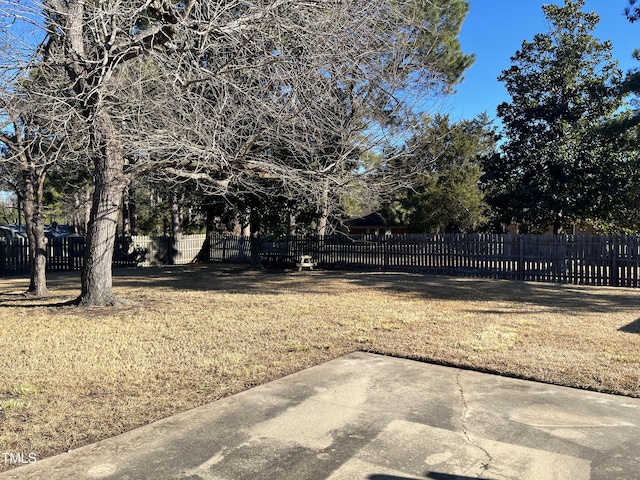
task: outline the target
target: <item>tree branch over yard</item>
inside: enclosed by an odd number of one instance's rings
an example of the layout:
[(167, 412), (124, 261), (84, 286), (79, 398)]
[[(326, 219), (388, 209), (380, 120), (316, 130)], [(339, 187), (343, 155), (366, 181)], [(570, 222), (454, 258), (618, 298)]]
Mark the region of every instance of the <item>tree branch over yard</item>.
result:
[[(119, 303), (111, 288), (111, 263), (122, 192), (132, 177), (146, 174), (172, 182), (194, 181), (206, 193), (219, 195), (244, 193), (269, 196), (275, 190), (321, 202), (326, 196), (327, 184), (334, 194), (363, 183), (380, 192), (406, 182), (406, 165), (400, 175), (393, 176), (389, 165), (381, 176), (381, 165), (363, 163), (364, 154), (394, 143), (411, 124), (415, 107), (421, 99), (447, 93), (473, 59), (461, 52), (457, 36), (468, 7), (463, 0), (417, 0), (320, 0), (303, 2), (287, 0), (169, 2), (165, 0), (104, 1), (50, 0), (31, 4), (30, 25), (41, 28), (40, 46), (32, 45), (33, 54), (22, 63), (8, 62), (0, 76), (9, 83), (9, 71), (24, 77), (37, 67), (48, 87), (50, 103), (65, 103), (64, 114), (55, 109), (48, 120), (52, 134), (87, 140), (82, 154), (92, 159), (94, 190), (80, 300), (83, 305), (110, 305)], [(0, 6), (5, 19), (17, 13), (6, 0)], [(9, 39), (15, 29), (5, 22), (0, 34)]]
[[(69, 150), (70, 142), (58, 125), (67, 113), (65, 102), (58, 99), (52, 99), (48, 90), (49, 83), (42, 81), (41, 71), (33, 67), (24, 78), (20, 78), (18, 82), (7, 82), (0, 84), (0, 114), (3, 120), (0, 126), (0, 145), (2, 145), (2, 173), (4, 177), (11, 176), (16, 189), (23, 201), (27, 236), (29, 244), (30, 274), (30, 283), (27, 294), (39, 297), (47, 296), (46, 274), (46, 239), (44, 231), (45, 219), (43, 201), (45, 179), (49, 171), (55, 166), (61, 167), (73, 156)], [(4, 42), (0, 53), (3, 58), (20, 58), (17, 52)]]

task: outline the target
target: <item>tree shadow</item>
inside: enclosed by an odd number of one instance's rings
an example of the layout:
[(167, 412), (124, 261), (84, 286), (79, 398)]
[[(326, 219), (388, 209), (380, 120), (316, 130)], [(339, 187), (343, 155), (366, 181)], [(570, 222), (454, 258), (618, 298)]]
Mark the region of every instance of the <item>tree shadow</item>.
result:
[(640, 318), (636, 320), (618, 329), (622, 332), (637, 334), (640, 334)]
[(374, 474), (367, 477), (370, 480), (414, 480), (413, 478), (409, 477), (401, 477), (392, 475), (380, 474)]
[(148, 267), (137, 269), (121, 269), (114, 272), (114, 285), (120, 287), (130, 287), (137, 288), (141, 287), (160, 288), (210, 292), (271, 294), (276, 295), (285, 294), (290, 285), (285, 286), (294, 274), (293, 270), (263, 269), (254, 269), (248, 264), (208, 263), (158, 267)]
[[(474, 278), (466, 278), (417, 274), (384, 273), (356, 276), (351, 280), (358, 284), (398, 294), (410, 295), (429, 300), (465, 300), (475, 302), (502, 302), (522, 305), (522, 310), (516, 313), (527, 313), (527, 305), (541, 306), (552, 312), (587, 312), (606, 313), (630, 311), (636, 312), (640, 307), (640, 296), (630, 289), (624, 288), (581, 286), (561, 284), (525, 282), (516, 280), (501, 280)], [(502, 310), (494, 309), (486, 312), (510, 315), (515, 311), (508, 309)]]
[[(390, 294), (412, 297), (422, 300), (483, 302), (504, 303), (511, 307), (503, 309), (487, 304), (484, 313), (501, 315), (526, 314), (532, 306), (543, 307), (546, 311), (562, 313), (571, 312), (577, 313), (584, 312), (608, 314), (618, 312), (633, 312), (634, 317), (640, 309), (640, 296), (633, 290), (627, 288), (595, 287), (525, 282), (514, 280), (500, 280), (438, 276), (416, 273), (335, 271), (319, 270), (299, 272), (295, 269), (275, 269), (253, 270), (246, 264), (217, 263), (172, 266), (114, 269), (114, 287), (119, 288), (141, 288), (271, 295), (287, 295), (293, 291), (334, 295), (343, 284), (346, 288), (363, 287)], [(60, 272), (50, 276), (48, 283), (52, 291), (69, 290), (70, 286), (80, 288), (78, 272), (64, 273)], [(23, 303), (35, 306), (53, 306), (49, 300), (27, 300), (18, 296), (8, 298), (4, 295), (0, 302), (6, 306)], [(638, 333), (640, 320), (621, 328), (623, 332)]]
[[(491, 480), (490, 478), (484, 477), (473, 477), (450, 474), (438, 472), (428, 472), (425, 474), (425, 478), (435, 480)], [(412, 477), (402, 477), (393, 475), (379, 474), (373, 474), (368, 476), (368, 480), (413, 480)]]
[[(527, 306), (540, 306), (552, 312), (589, 312), (593, 313), (636, 312), (640, 309), (640, 297), (632, 289), (609, 287), (590, 287), (560, 284), (524, 282), (515, 280), (501, 280), (439, 276), (416, 273), (388, 273), (315, 270), (311, 272), (299, 272), (295, 270), (277, 269), (253, 270), (246, 264), (213, 263), (139, 269), (123, 269), (114, 271), (114, 281), (118, 286), (172, 288), (184, 290), (281, 295), (289, 294), (293, 289), (311, 293), (336, 294), (336, 280), (351, 286), (360, 286), (394, 294), (413, 296), (420, 299), (483, 302), (502, 302), (522, 305), (520, 313), (527, 313)], [(490, 309), (487, 313), (510, 315), (515, 312), (511, 309)]]
[(75, 298), (71, 298), (67, 295), (51, 295), (44, 297), (37, 297), (22, 293), (4, 293), (0, 295), (0, 308), (29, 308), (52, 307), (67, 307), (76, 306), (77, 302)]
[(485, 477), (473, 477), (457, 475), (450, 474), (438, 472), (429, 472), (426, 474), (426, 478), (434, 480), (491, 480), (491, 478)]

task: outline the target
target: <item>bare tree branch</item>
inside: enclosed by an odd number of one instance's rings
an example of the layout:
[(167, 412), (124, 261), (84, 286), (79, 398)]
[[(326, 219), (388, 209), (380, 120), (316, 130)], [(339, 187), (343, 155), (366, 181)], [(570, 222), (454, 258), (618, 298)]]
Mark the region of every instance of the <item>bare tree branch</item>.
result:
[[(406, 184), (410, 169), (393, 172), (395, 164), (381, 162), (383, 148), (397, 148), (421, 99), (442, 94), (449, 87), (438, 56), (447, 12), (422, 0), (255, 0), (251, 1), (155, 0), (32, 0), (29, 13), (20, 17), (8, 0), (0, 0), (0, 32), (4, 37), (4, 66), (0, 70), (6, 96), (26, 79), (38, 79), (29, 97), (34, 104), (48, 106), (49, 115), (40, 115), (43, 131), (66, 141), (68, 156), (92, 160), (95, 190), (88, 236), (88, 256), (83, 278), (82, 302), (108, 305), (116, 301), (111, 291), (110, 262), (122, 191), (132, 177), (145, 175), (177, 184), (189, 180), (205, 193), (220, 195), (288, 193), (326, 206), (357, 190), (372, 195)], [(41, 36), (12, 50), (10, 20), (12, 16)]]

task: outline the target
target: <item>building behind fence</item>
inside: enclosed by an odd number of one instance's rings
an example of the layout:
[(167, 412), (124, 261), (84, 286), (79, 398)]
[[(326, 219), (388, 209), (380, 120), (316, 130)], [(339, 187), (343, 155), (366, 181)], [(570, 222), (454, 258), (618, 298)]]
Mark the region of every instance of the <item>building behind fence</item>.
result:
[[(274, 240), (265, 238), (253, 244), (254, 259), (258, 255), (265, 266), (292, 267), (302, 255), (311, 255), (321, 268), (332, 269), (381, 271), (412, 271), (430, 274), (607, 286), (637, 287), (640, 264), (640, 243), (637, 236), (569, 235), (451, 234), (422, 234), (420, 235), (293, 237)], [(214, 261), (235, 262), (251, 262), (252, 247), (250, 238), (225, 235), (190, 235), (178, 238), (137, 236), (130, 239), (117, 239), (114, 255), (114, 267), (183, 264)], [(50, 240), (47, 249), (47, 268), (51, 271), (80, 270), (83, 264), (84, 238), (63, 237)], [(19, 239), (8, 243), (0, 242), (0, 275), (27, 274), (29, 269), (27, 245)]]

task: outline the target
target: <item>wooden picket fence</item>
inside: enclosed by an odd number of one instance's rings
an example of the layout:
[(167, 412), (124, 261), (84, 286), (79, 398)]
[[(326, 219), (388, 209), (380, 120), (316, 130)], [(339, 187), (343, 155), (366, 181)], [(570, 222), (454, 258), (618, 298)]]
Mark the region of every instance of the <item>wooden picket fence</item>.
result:
[[(71, 236), (51, 239), (47, 243), (46, 254), (47, 260), (46, 265), (47, 271), (69, 271), (80, 270), (84, 263), (85, 238)], [(27, 275), (30, 269), (28, 253), (29, 249), (26, 239), (18, 238), (8, 242), (0, 240), (0, 276), (21, 275)], [(113, 261), (114, 267), (127, 266), (134, 266), (138, 264), (136, 254), (127, 252), (130, 242), (124, 242), (121, 238), (116, 241)]]
[[(311, 236), (253, 240), (229, 235), (186, 235), (178, 238), (141, 236), (117, 240), (114, 255), (114, 267), (162, 265), (212, 261), (248, 262), (257, 256), (266, 267), (294, 267), (301, 255), (311, 255), (321, 268), (380, 271), (412, 271), (431, 274), (604, 286), (639, 287), (640, 243), (638, 236), (566, 235), (441, 234), (417, 235), (367, 236), (341, 235), (318, 237)], [(47, 247), (47, 268), (51, 271), (79, 270), (83, 265), (84, 241), (82, 237), (64, 237), (50, 240)], [(29, 273), (28, 248), (22, 239), (8, 243), (0, 241), (0, 276)]]
[[(519, 235), (497, 234), (421, 234), (417, 235), (352, 236), (340, 235), (321, 237), (292, 237), (274, 240), (263, 239), (260, 249), (260, 255), (266, 265), (292, 266), (301, 255), (311, 255), (321, 268), (384, 271), (412, 271), (432, 274), (588, 285), (638, 287), (640, 263), (640, 244), (638, 236), (594, 235)], [(242, 257), (242, 252), (249, 252), (248, 240), (240, 237), (216, 236), (211, 243), (210, 259), (220, 261), (237, 260)]]

